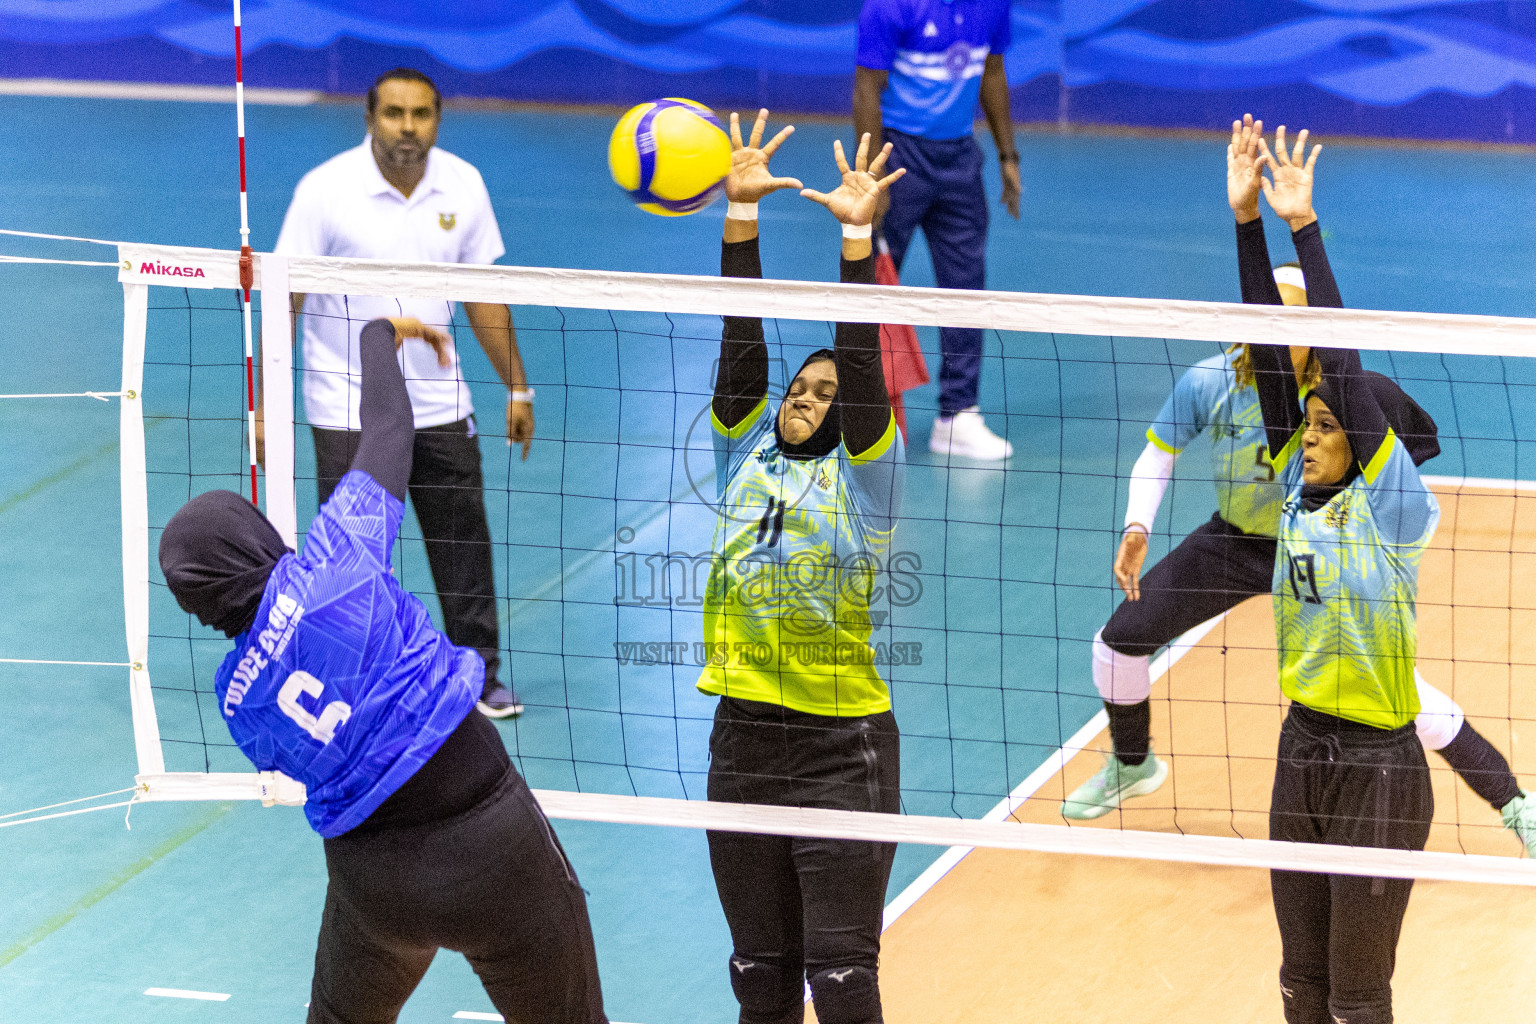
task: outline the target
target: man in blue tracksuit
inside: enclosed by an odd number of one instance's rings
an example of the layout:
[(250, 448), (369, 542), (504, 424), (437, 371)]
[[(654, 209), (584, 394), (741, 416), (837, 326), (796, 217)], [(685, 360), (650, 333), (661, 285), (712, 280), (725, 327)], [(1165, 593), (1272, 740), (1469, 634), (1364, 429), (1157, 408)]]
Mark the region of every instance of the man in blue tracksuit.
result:
[[(860, 16), (853, 106), (856, 138), (870, 133), (873, 153), (886, 141), (893, 143), (889, 168), (906, 168), (906, 176), (891, 187), (881, 230), (899, 269), (915, 228), (922, 227), (932, 256), (937, 285), (949, 288), (984, 289), (988, 207), (981, 174), (983, 155), (972, 134), (978, 100), (997, 144), (1003, 182), (1002, 203), (1018, 219), (1021, 187), (1003, 56), (1011, 41), (1010, 0), (865, 0)], [(930, 439), (930, 449), (937, 454), (997, 462), (1012, 456), (1012, 445), (988, 429), (977, 407), (984, 335), (978, 328), (942, 328), (939, 411)]]

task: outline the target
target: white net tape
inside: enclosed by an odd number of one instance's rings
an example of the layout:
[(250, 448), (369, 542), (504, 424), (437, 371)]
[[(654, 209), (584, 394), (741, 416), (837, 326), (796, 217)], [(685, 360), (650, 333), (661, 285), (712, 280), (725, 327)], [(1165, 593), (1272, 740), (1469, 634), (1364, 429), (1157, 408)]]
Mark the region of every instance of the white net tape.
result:
[[(869, 320), (874, 310), (884, 323), (959, 326), (1054, 334), (1282, 344), (1301, 336), (1311, 345), (1439, 354), (1454, 337), (1456, 354), (1536, 357), (1536, 323), (1517, 318), (1296, 308), (1254, 305), (773, 281), (751, 281), (529, 268), (462, 266), (259, 255), (256, 282), (266, 309), (287, 310), (289, 293), (383, 295), (634, 312), (752, 316), (793, 320)], [(1026, 824), (1007, 819), (1048, 774), (1059, 770), (1102, 725), (1101, 714), (982, 820), (776, 807), (550, 790), (536, 791), (551, 817), (971, 847), (989, 847), (1209, 864), (1536, 885), (1536, 865), (1509, 857), (1333, 847), (1226, 837)], [(122, 392), (90, 394), (122, 396), (125, 600), (136, 742), (139, 758), (136, 800), (253, 799), (282, 804), (302, 803), (303, 786), (274, 773), (167, 772), (160, 748), (146, 654), (148, 592), (143, 427), (135, 396), (142, 380), (145, 292), (148, 286), (232, 289), (237, 286), (237, 252), (120, 243), (118, 268), (127, 298)], [(292, 340), (287, 315), (263, 317), (268, 515), (291, 544), (296, 538), (293, 473)]]

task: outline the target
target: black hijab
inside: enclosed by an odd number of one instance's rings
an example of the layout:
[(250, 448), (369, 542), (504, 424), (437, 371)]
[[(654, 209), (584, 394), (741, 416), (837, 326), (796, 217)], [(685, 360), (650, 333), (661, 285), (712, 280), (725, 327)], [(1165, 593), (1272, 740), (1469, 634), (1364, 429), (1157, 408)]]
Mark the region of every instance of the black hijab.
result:
[(249, 629), (262, 599), (267, 579), (280, 557), (289, 551), (267, 518), (247, 500), (231, 491), (219, 490), (198, 495), (175, 514), (165, 528), (159, 546), (159, 562), (169, 588), (182, 609), (196, 616), (203, 623), (232, 638)]
[[(781, 431), (777, 414), (774, 420), (775, 437), (780, 450), (787, 458), (795, 460), (806, 460), (823, 457), (834, 451), (841, 440), (840, 405), (838, 398), (834, 396), (821, 423), (813, 434), (804, 441), (797, 444), (788, 443)], [(796, 376), (812, 363), (820, 361), (835, 361), (834, 351), (824, 348), (816, 351), (806, 358)]]
[[(1430, 415), (1392, 379), (1374, 371), (1364, 371), (1363, 376), (1393, 432), (1418, 467), (1440, 454), (1437, 425)], [(1315, 511), (1350, 484), (1361, 472), (1357, 459), (1352, 456), (1349, 469), (1339, 483), (1326, 485), (1304, 485), (1302, 494), (1303, 504), (1310, 511)], [(1334, 383), (1326, 378), (1308, 394), (1316, 394), (1331, 410), (1338, 408), (1339, 395)]]

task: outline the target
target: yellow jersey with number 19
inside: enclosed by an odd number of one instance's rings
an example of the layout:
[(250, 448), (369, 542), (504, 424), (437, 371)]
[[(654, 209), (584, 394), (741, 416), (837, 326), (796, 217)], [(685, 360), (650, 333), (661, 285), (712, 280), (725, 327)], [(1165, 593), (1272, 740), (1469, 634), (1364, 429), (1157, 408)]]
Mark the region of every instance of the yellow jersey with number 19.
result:
[(1416, 602), (1420, 561), (1440, 519), (1439, 504), (1423, 482), (1407, 450), (1391, 432), (1361, 474), (1322, 507), (1309, 512), (1302, 503), (1301, 430), (1297, 431), (1275, 460), (1287, 496), (1282, 507), (1273, 588), (1281, 689), (1288, 697), (1318, 711), (1378, 728), (1393, 729), (1413, 722), (1420, 708), (1414, 675), (1417, 641)]

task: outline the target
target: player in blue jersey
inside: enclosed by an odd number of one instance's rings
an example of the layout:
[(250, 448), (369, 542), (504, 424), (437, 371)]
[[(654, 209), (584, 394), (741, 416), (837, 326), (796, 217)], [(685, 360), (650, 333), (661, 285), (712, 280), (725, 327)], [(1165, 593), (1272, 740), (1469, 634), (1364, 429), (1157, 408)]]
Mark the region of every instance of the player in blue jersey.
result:
[(307, 820), (323, 838), (329, 882), (317, 949), (308, 1020), (313, 1024), (373, 1024), (393, 1021), (441, 946), (464, 953), (506, 1020), (596, 1024), (605, 1022), (585, 896), (557, 840), (489, 721), (473, 712), (486, 669), (477, 650), (455, 646), (433, 627), (428, 611), (392, 576), (391, 553), (400, 527), (412, 462), (413, 414), (395, 350), (408, 338), (425, 338), (445, 362), (450, 343), (441, 332), (406, 318), (373, 320), (361, 332), (361, 437), (351, 467), (315, 518), (301, 554), (287, 550), (270, 523), (251, 503), (228, 491), (205, 492), (178, 511), (162, 534), (158, 560), (180, 607), (236, 642), (214, 678), (218, 702), (233, 739), (259, 770), (282, 772), (307, 786)]
[[(1093, 643), (1093, 678), (1106, 706), (1113, 749), (1102, 768), (1064, 801), (1061, 813), (1077, 820), (1099, 818), (1130, 798), (1156, 791), (1167, 775), (1167, 766), (1150, 750), (1150, 655), (1191, 628), (1272, 589), (1282, 490), (1269, 457), (1248, 348), (1239, 345), (1186, 371), (1148, 431), (1148, 444), (1133, 469), (1123, 537), (1114, 571), (1127, 596)], [(1531, 853), (1536, 856), (1536, 809), (1522, 792), (1505, 758), (1468, 722), (1457, 703), (1414, 672), (1421, 710), (1414, 723), (1425, 749), (1438, 751), (1458, 774), (1501, 815)], [(1212, 479), (1217, 491), (1218, 511), (1141, 578), (1148, 536), (1179, 453), (1203, 432), (1211, 435)], [(1244, 239), (1262, 235), (1257, 218), (1257, 145), (1263, 123), (1235, 123), (1229, 161), (1229, 200), (1239, 217)], [(1245, 301), (1307, 305), (1306, 278), (1297, 263), (1275, 269), (1271, 285), (1262, 287), (1268, 256), (1245, 244), (1241, 250)], [(1439, 450), (1427, 443), (1412, 454), (1420, 462)], [(1316, 304), (1333, 305), (1339, 301), (1334, 288)]]
[[(985, 254), (989, 212), (982, 176), (983, 155), (972, 133), (978, 105), (986, 117), (996, 145), (1003, 185), (1002, 203), (1017, 220), (1022, 189), (1003, 57), (1011, 42), (1010, 0), (864, 0), (859, 19), (853, 109), (856, 136), (870, 135), (874, 152), (887, 141), (893, 145), (889, 166), (909, 172), (889, 193), (889, 210), (876, 219), (899, 270), (915, 231), (921, 227), (931, 254), (937, 285), (946, 288), (985, 288)], [(929, 445), (934, 453), (988, 461), (1005, 460), (1014, 453), (1010, 443), (990, 430), (980, 414), (978, 402), (984, 336), (980, 329), (943, 327), (940, 332), (939, 406)]]
[[(1281, 691), (1292, 701), (1279, 740), (1269, 826), (1271, 840), (1422, 851), (1434, 815), (1430, 773), (1413, 723), (1421, 708), (1415, 677), (1419, 564), (1439, 520), (1439, 504), (1417, 473), (1415, 450), (1438, 448), (1431, 419), (1391, 379), (1364, 371), (1354, 350), (1314, 349), (1312, 363), (1303, 336), (1290, 353), (1278, 345), (1251, 346), (1250, 353), (1271, 458), (1283, 491), (1273, 583)], [(1272, 894), (1282, 942), (1281, 988), (1287, 1024), (1386, 1024), (1392, 1020), (1391, 985), (1398, 939), (1413, 880), (1275, 870), (1271, 872)], [(1305, 154), (1306, 131), (1288, 153), (1282, 126), (1273, 155), (1261, 139), (1248, 141), (1273, 176), (1259, 185), (1274, 212), (1288, 222), (1313, 305), (1342, 306), (1312, 206), (1313, 170), (1320, 146)], [(1240, 271), (1245, 301), (1278, 302), (1256, 201), (1236, 205)]]
[[(838, 323), (833, 349), (810, 354), (776, 405), (769, 390), (769, 353), (760, 318), (726, 316), (710, 416), (720, 490), (713, 558), (704, 607), (704, 641), (714, 655), (701, 674), (699, 690), (720, 696), (710, 740), (709, 800), (894, 813), (899, 811), (899, 735), (872, 635), (871, 602), (877, 600), (901, 497), (903, 448), (886, 393), (876, 324)], [(804, 986), (810, 986), (818, 1019), (826, 1024), (878, 1024), (882, 1017), (877, 974), (882, 915), (895, 844), (710, 831), (711, 866), (733, 941), (729, 972), (743, 1024), (787, 1024), (804, 1020)], [(760, 146), (768, 112), (762, 111), (745, 146), (734, 114), (731, 127), (734, 151), (720, 261), (724, 277), (761, 278), (756, 202), (776, 190), (800, 184), (768, 173), (768, 160), (791, 129)], [(866, 135), (850, 169), (839, 143), (834, 150), (843, 182), (832, 194), (802, 193), (828, 207), (843, 225), (841, 280), (874, 283), (870, 226), (877, 197), (901, 172), (879, 179), (890, 146), (870, 161)]]

